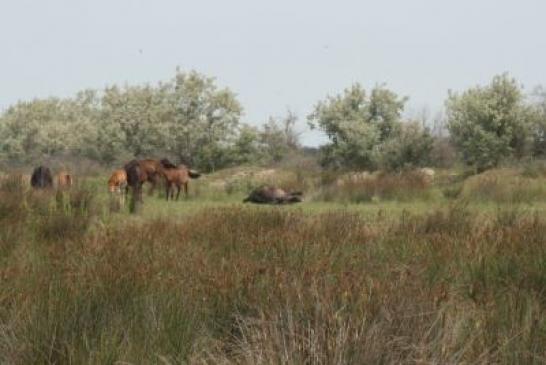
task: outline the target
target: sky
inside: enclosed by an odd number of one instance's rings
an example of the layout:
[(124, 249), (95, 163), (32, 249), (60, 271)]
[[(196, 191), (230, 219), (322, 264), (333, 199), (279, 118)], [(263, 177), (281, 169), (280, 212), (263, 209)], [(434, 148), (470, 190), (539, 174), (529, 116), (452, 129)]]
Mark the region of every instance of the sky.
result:
[(297, 114), (304, 145), (317, 145), (325, 141), (324, 135), (307, 129), (306, 117), (318, 101), (341, 92), (355, 82), (360, 82), (367, 90), (382, 83), (399, 94), (410, 97), (405, 112), (410, 118), (426, 108), (433, 114), (441, 109), (449, 89), (457, 91), (489, 82), (495, 74), (507, 72), (518, 80), (528, 92), (536, 85), (546, 85), (546, 1), (540, 0), (396, 0), (370, 1), (274, 0), (202, 0), (198, 1), (174, 0), (0, 0), (0, 109), (18, 101), (51, 96), (70, 96), (85, 88), (101, 89), (114, 83), (121, 84), (154, 83), (172, 78), (178, 65), (182, 70), (193, 70), (215, 77), (219, 86), (228, 87), (236, 93), (245, 110), (242, 120), (254, 124), (264, 123), (269, 116), (283, 116), (289, 108)]

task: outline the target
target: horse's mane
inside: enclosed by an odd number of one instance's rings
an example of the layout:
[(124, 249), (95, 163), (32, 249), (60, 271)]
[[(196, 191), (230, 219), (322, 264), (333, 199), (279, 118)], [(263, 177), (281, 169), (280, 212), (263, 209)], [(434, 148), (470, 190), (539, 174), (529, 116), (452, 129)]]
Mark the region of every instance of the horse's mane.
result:
[(137, 165), (139, 165), (139, 164), (138, 160), (134, 159), (132, 160), (126, 164), (125, 163), (124, 169), (127, 171)]
[(166, 158), (164, 158), (160, 160), (161, 165), (165, 168), (170, 169), (176, 168), (177, 166), (175, 165)]

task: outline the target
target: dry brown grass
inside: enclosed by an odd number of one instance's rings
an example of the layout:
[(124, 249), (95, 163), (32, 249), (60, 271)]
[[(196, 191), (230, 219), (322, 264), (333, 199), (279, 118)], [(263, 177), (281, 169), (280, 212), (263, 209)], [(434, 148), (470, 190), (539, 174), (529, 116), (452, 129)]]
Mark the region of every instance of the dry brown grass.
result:
[(546, 180), (542, 174), (530, 175), (522, 174), (521, 169), (507, 168), (487, 171), (481, 174), (468, 178), (465, 182), (462, 192), (463, 197), (477, 201), (490, 201), (500, 203), (531, 203), (539, 201), (546, 201)]
[(368, 202), (375, 200), (392, 200), (403, 201), (419, 199), (422, 200), (428, 200), (433, 198), (435, 193), (432, 189), (432, 182), (430, 178), (419, 171), (406, 171), (398, 174), (392, 173), (380, 172), (372, 174), (365, 173), (346, 175), (342, 179), (337, 179), (323, 188), (321, 193), (317, 197), (319, 200), (332, 201), (355, 202), (353, 203)]

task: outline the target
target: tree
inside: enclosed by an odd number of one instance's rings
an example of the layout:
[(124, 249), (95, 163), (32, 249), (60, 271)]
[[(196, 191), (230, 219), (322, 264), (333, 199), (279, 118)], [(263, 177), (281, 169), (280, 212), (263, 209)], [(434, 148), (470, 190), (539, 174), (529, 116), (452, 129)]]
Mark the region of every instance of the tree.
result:
[(525, 155), (529, 146), (529, 128), (532, 118), (531, 110), (524, 102), (522, 91), (515, 79), (503, 74), (494, 77), (489, 86), (471, 88), (460, 94), (450, 92), (446, 103), (448, 127), (452, 140), (462, 155), (464, 161), (469, 165), (475, 166), (479, 171), (496, 166), (502, 159), (514, 157), (519, 158)]
[(546, 90), (542, 87), (537, 87), (533, 94), (534, 99), (534, 104), (535, 118), (532, 127), (533, 149), (533, 156), (542, 158), (546, 157)]
[(62, 100), (58, 98), (49, 98), (45, 99), (38, 99), (28, 102), (20, 102), (8, 108), (2, 117), (0, 123), (0, 129), (2, 140), (0, 149), (3, 155), (12, 160), (27, 161), (46, 158), (67, 151), (73, 151), (78, 145), (78, 123), (71, 117), (74, 109), (74, 104), (72, 100)]
[(347, 89), (340, 95), (327, 98), (316, 105), (313, 112), (307, 117), (312, 128), (318, 128), (325, 132), (331, 143), (323, 147), (323, 164), (340, 167), (365, 168), (377, 168), (375, 158), (379, 145), (388, 140), (399, 129), (401, 116), (407, 98), (401, 97), (382, 86), (376, 86), (368, 96), (363, 88), (357, 83)]
[(260, 137), (258, 128), (243, 123), (239, 129), (238, 135), (234, 142), (233, 146), (230, 151), (230, 163), (234, 165), (238, 165), (250, 163), (255, 163), (259, 161), (263, 158), (263, 149), (259, 141)]
[(169, 84), (171, 92), (168, 100), (172, 108), (171, 122), (168, 123), (165, 144), (171, 153), (175, 154), (179, 159), (199, 168), (209, 171), (214, 171), (225, 163), (225, 152), (236, 137), (242, 109), (234, 94), (229, 89), (217, 89), (213, 79), (194, 72), (184, 73), (178, 70), (174, 80)]
[(262, 129), (259, 134), (259, 138), (264, 155), (272, 162), (278, 162), (285, 158), (290, 153), (295, 151), (300, 147), (299, 138), (301, 133), (298, 132), (295, 127), (297, 121), (297, 117), (293, 112), (288, 111), (287, 115), (281, 118), (276, 118), (270, 117), (267, 123), (263, 125)]
[(431, 161), (431, 152), (434, 144), (434, 140), (428, 129), (423, 127), (419, 122), (407, 122), (400, 125), (389, 139), (380, 145), (377, 152), (377, 157), (378, 165), (387, 170), (392, 170), (399, 171), (406, 168), (412, 168), (429, 165)]

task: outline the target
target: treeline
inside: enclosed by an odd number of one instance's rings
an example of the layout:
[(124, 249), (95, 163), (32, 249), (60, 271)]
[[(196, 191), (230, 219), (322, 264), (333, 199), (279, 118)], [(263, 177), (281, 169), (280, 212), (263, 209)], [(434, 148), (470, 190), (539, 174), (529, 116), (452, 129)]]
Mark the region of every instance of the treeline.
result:
[[(6, 110), (0, 117), (0, 160), (20, 163), (29, 163), (53, 157), (85, 158), (109, 165), (136, 157), (168, 156), (206, 171), (240, 164), (277, 162), (302, 151), (296, 126), (297, 117), (292, 112), (281, 118), (272, 118), (260, 128), (241, 122), (243, 108), (232, 91), (218, 88), (213, 79), (195, 72), (184, 73), (178, 69), (173, 79), (153, 85), (111, 86), (103, 90), (85, 90), (70, 98), (49, 98), (17, 103)], [(494, 77), (488, 85), (471, 88), (461, 93), (449, 93), (445, 106), (446, 114), (441, 124), (449, 133), (447, 137), (432, 133), (426, 121), (403, 119), (403, 112), (407, 99), (380, 85), (368, 92), (357, 83), (340, 93), (318, 102), (307, 119), (311, 127), (319, 129), (327, 135), (330, 142), (320, 148), (320, 161), (323, 166), (334, 168), (401, 170), (409, 167), (450, 165), (457, 159), (480, 171), (497, 165), (502, 161), (546, 157), (546, 90), (539, 88), (527, 96), (517, 81), (505, 74)]]
[[(451, 164), (454, 157), (479, 171), (498, 166), (501, 162), (526, 158), (546, 158), (546, 91), (539, 87), (530, 95), (525, 95), (522, 88), (515, 79), (503, 74), (494, 77), (489, 85), (471, 88), (461, 93), (449, 92), (445, 105), (446, 116), (439, 127), (447, 129), (449, 137), (443, 138), (438, 135), (432, 135), (428, 126), (420, 121), (402, 120), (402, 113), (407, 100), (382, 86), (375, 87), (369, 94), (357, 83), (339, 95), (331, 97), (318, 103), (309, 117), (311, 125), (320, 129), (326, 133), (331, 143), (323, 147), (323, 164), (371, 169), (379, 168), (397, 170), (407, 167)], [(452, 155), (450, 149), (454, 147), (457, 153), (456, 157)]]
[(14, 163), (30, 163), (55, 158), (84, 158), (108, 165), (134, 158), (168, 156), (206, 171), (232, 165), (280, 160), (291, 150), (299, 147), (294, 127), (296, 119), (290, 112), (285, 118), (271, 118), (264, 126), (257, 128), (241, 122), (242, 107), (233, 92), (228, 89), (219, 89), (213, 79), (195, 72), (184, 73), (178, 70), (174, 78), (156, 85), (111, 86), (101, 91), (87, 90), (80, 92), (73, 98), (49, 98), (20, 102), (8, 108), (0, 117), (0, 159)]

